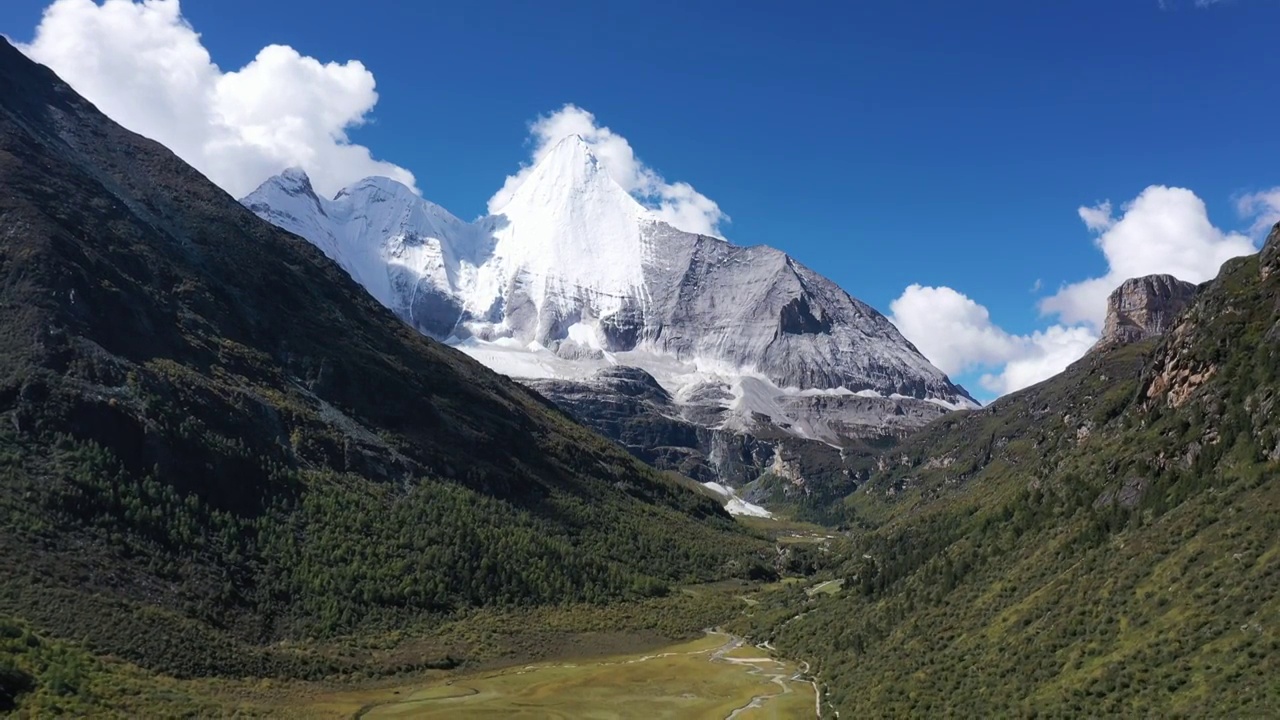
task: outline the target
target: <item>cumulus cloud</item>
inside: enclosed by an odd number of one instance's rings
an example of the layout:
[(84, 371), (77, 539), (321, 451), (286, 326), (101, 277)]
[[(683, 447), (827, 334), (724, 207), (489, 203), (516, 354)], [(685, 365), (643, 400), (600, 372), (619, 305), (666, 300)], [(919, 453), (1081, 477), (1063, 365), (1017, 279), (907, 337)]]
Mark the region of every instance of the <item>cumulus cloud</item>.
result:
[(993, 324), (987, 309), (963, 294), (949, 287), (929, 287), (913, 284), (890, 304), (891, 320), (906, 337), (937, 367), (950, 375), (965, 372), (975, 367), (1002, 364), (1018, 353), (1018, 340)]
[(979, 381), (983, 388), (997, 395), (1003, 395), (1027, 387), (1056, 375), (1085, 354), (1098, 341), (1098, 335), (1090, 328), (1083, 326), (1069, 327), (1055, 325), (1027, 336), (1018, 336), (1019, 352), (1007, 362), (999, 372), (984, 374)]
[(1210, 222), (1204, 202), (1188, 189), (1151, 185), (1136, 198), (1123, 206), (1123, 215), (1116, 217), (1109, 202), (1079, 209), (1079, 215), (1089, 229), (1099, 235), (1094, 242), (1107, 259), (1108, 269), (1105, 275), (1069, 284), (1040, 302), (1041, 312), (1056, 316), (1069, 326), (1084, 322), (1099, 329), (1104, 321), (1106, 296), (1128, 278), (1164, 272), (1190, 282), (1202, 282), (1215, 276), (1223, 262), (1231, 258), (1252, 253), (1257, 250), (1253, 240), (1239, 233), (1220, 230)]
[(994, 324), (987, 309), (962, 293), (948, 287), (927, 287), (916, 284), (910, 286), (890, 304), (892, 322), (931, 362), (950, 375), (985, 369), (990, 369), (978, 380), (984, 389), (997, 395), (1009, 393), (1053, 376), (1084, 354), (1097, 340), (1097, 334), (1085, 326), (1069, 327), (1058, 325), (1027, 335), (1011, 334)]
[(1280, 223), (1280, 187), (1275, 187), (1268, 190), (1243, 195), (1237, 199), (1237, 208), (1242, 216), (1254, 220), (1249, 231), (1257, 237), (1265, 236), (1276, 223)]
[(720, 237), (720, 224), (731, 220), (715, 202), (684, 182), (668, 183), (658, 172), (644, 164), (637, 156), (626, 138), (599, 124), (592, 113), (571, 104), (567, 104), (556, 112), (539, 117), (529, 126), (533, 148), (531, 162), (514, 175), (508, 176), (503, 186), (488, 202), (489, 212), (496, 213), (507, 203), (538, 162), (563, 138), (576, 134), (583, 138), (614, 181), (655, 212), (659, 218), (682, 230)]
[[(993, 322), (987, 309), (953, 288), (911, 285), (891, 305), (891, 318), (907, 338), (938, 367), (951, 375), (982, 371), (978, 381), (985, 390), (998, 395), (1018, 390), (1059, 373), (1091, 348), (1105, 319), (1106, 297), (1127, 278), (1163, 272), (1196, 283), (1213, 278), (1227, 259), (1256, 252), (1256, 240), (1237, 232), (1220, 230), (1210, 222), (1204, 202), (1188, 189), (1152, 185), (1122, 207), (1118, 217), (1109, 200), (1077, 209), (1085, 228), (1096, 234), (1095, 243), (1107, 260), (1107, 273), (1066, 285), (1038, 303), (1043, 314), (1058, 316), (1058, 323), (1024, 336), (1008, 333)], [(1280, 220), (1280, 187), (1239, 196), (1235, 201), (1240, 215), (1252, 224), (1250, 232), (1258, 239)]]
[(92, 0), (55, 0), (45, 11), (31, 43), (19, 46), (29, 57), (50, 67), (75, 89), (121, 125), (164, 144), (235, 197), (244, 196), (270, 175), (292, 165), (306, 169), (318, 191), (331, 195), (345, 185), (368, 175), (385, 175), (413, 187), (415, 181), (409, 170), (373, 158), (368, 148), (350, 142), (347, 131), (364, 123), (377, 100), (374, 76), (358, 61), (322, 63), (283, 45), (263, 47), (254, 60), (238, 70), (224, 72), (213, 61), (195, 29), (183, 18), (178, 0), (106, 0), (100, 5)]

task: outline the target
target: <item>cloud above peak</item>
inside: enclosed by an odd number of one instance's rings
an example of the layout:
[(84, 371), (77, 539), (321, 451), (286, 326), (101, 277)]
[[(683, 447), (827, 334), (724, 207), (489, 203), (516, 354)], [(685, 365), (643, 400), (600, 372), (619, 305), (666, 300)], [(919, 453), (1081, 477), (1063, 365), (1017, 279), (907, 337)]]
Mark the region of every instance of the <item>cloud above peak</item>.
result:
[[(1094, 242), (1106, 258), (1108, 269), (1105, 275), (1065, 285), (1057, 293), (1040, 301), (1040, 310), (1068, 324), (1086, 323), (1097, 330), (1104, 322), (1107, 296), (1126, 279), (1157, 273), (1166, 273), (1190, 282), (1202, 282), (1215, 276), (1226, 260), (1257, 251), (1253, 239), (1236, 232), (1222, 231), (1210, 222), (1204, 201), (1187, 189), (1153, 184), (1123, 206), (1121, 215), (1117, 218), (1109, 201), (1078, 209), (1078, 213), (1088, 229), (1097, 234)], [(1268, 208), (1265, 197), (1251, 196), (1241, 201), (1241, 208)]]
[(611, 178), (664, 221), (684, 231), (722, 237), (720, 225), (731, 220), (714, 201), (697, 191), (687, 182), (668, 182), (658, 172), (641, 161), (626, 138), (598, 123), (594, 114), (573, 104), (566, 104), (555, 112), (537, 117), (530, 125), (530, 140), (533, 147), (530, 162), (513, 175), (507, 177), (501, 189), (488, 202), (489, 213), (496, 213), (505, 205), (535, 166), (564, 138), (577, 134), (585, 142), (607, 171)]
[(372, 175), (385, 175), (414, 188), (414, 175), (400, 166), (373, 158), (368, 148), (351, 142), (346, 132), (365, 123), (378, 98), (373, 74), (359, 61), (323, 63), (284, 45), (268, 45), (241, 69), (225, 73), (212, 60), (198, 33), (182, 16), (179, 0), (104, 0), (55, 0), (45, 11), (31, 43), (18, 47), (31, 58), (47, 66), (120, 125), (164, 144), (236, 198), (247, 194), (266, 178), (288, 166), (304, 167), (319, 192), (330, 195), (353, 181)]

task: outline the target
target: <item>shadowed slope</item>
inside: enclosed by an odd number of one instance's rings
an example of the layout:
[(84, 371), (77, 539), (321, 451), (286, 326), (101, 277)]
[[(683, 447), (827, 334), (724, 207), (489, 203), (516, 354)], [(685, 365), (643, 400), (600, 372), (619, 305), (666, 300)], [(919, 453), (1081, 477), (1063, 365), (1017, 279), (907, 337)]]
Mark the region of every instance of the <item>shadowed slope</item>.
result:
[(404, 326), (306, 241), (264, 223), (164, 148), (112, 123), (45, 69), (0, 40), (0, 589), (0, 606), (59, 634), (88, 638), (91, 647), (179, 673), (305, 672), (322, 662), (236, 644), (302, 634), (325, 634), (362, 624), (396, 625), (419, 615), (477, 605), (589, 601), (658, 593), (670, 582), (715, 578), (742, 571), (759, 542), (740, 534), (716, 503), (656, 474), (515, 384)]

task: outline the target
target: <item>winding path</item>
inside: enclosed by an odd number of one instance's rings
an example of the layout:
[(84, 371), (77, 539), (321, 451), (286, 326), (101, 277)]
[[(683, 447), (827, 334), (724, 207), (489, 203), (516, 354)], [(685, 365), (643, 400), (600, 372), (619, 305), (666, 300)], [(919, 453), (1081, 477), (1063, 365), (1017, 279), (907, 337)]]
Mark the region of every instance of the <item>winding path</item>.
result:
[(800, 672), (789, 675), (785, 672), (768, 673), (763, 666), (767, 662), (783, 667), (782, 663), (770, 657), (762, 658), (730, 658), (725, 655), (744, 645), (745, 641), (741, 638), (730, 635), (724, 646), (712, 653), (710, 658), (711, 662), (722, 662), (750, 666), (749, 674), (764, 676), (781, 688), (780, 692), (753, 696), (747, 704), (732, 711), (724, 720), (734, 720), (742, 713), (749, 709), (761, 707), (771, 699), (793, 692), (788, 681), (803, 682)]

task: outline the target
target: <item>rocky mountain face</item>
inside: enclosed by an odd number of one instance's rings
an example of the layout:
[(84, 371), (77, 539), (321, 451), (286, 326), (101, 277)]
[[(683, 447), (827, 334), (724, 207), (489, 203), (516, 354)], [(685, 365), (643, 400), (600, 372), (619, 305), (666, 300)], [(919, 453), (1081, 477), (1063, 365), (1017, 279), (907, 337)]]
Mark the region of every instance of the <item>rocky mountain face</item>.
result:
[(1125, 280), (1108, 298), (1106, 319), (1099, 345), (1129, 344), (1160, 335), (1170, 329), (1177, 318), (1190, 304), (1197, 290), (1196, 285), (1165, 274), (1159, 274)]
[[(535, 167), (504, 209), (468, 224), (390, 180), (371, 177), (341, 191), (332, 200), (317, 197), (305, 175), (293, 169), (269, 180), (241, 202), (260, 216), (313, 242), (386, 306), (419, 331), (449, 342), (497, 371), (530, 383), (581, 418), (629, 447), (637, 447), (636, 427), (666, 427), (674, 417), (698, 440), (660, 445), (688, 448), (716, 479), (735, 483), (756, 473), (723, 454), (722, 446), (755, 448), (779, 437), (838, 446), (852, 438), (896, 435), (958, 407), (976, 407), (972, 399), (922, 356), (884, 316), (780, 251), (765, 246), (739, 247), (718, 239), (680, 231), (658, 220), (618, 185), (580, 137), (566, 137)], [(667, 395), (661, 407), (638, 404), (633, 397), (615, 394), (615, 368), (637, 367)], [(621, 422), (619, 411), (641, 412), (633, 421)], [(683, 462), (658, 461), (659, 467), (685, 467)]]
[[(103, 653), (178, 676), (322, 677), (352, 669), (352, 661), (284, 647), (282, 639), (329, 637), (358, 627), (386, 630), (476, 607), (601, 602), (661, 594), (669, 584), (742, 575), (762, 542), (741, 532), (716, 499), (680, 480), (660, 475), (523, 387), (403, 324), (308, 242), (264, 222), (163, 147), (117, 126), (50, 72), (0, 39), (0, 612)], [(438, 220), (424, 208), (422, 223)]]
[[(731, 399), (723, 389), (713, 385), (702, 388), (706, 395), (689, 394), (680, 403), (649, 374), (637, 367), (617, 366), (599, 370), (587, 380), (528, 379), (521, 382), (548, 397), (584, 424), (615, 440), (652, 467), (678, 472), (697, 481), (735, 487), (746, 500), (771, 507), (788, 506), (805, 498), (818, 502), (814, 495), (836, 487), (849, 487), (855, 478), (849, 462), (867, 445), (901, 438), (940, 414), (937, 405), (854, 395), (781, 396), (772, 400), (785, 404), (786, 415), (755, 415), (751, 431), (741, 430), (741, 418), (724, 403)], [(795, 417), (809, 428), (820, 427), (831, 442), (797, 436), (786, 422), (777, 422), (776, 417)]]

